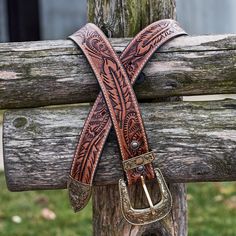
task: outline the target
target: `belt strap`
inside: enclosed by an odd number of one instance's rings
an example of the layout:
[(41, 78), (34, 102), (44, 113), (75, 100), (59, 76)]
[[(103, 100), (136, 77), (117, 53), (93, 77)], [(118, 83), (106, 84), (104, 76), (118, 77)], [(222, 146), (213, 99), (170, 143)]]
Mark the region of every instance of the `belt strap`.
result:
[[(113, 122), (123, 161), (123, 164), (127, 179), (129, 185), (145, 179), (155, 179), (155, 174), (151, 163), (155, 157), (149, 150), (147, 139), (143, 123), (136, 98), (131, 86), (134, 82), (148, 60), (155, 51), (159, 47), (168, 40), (179, 35), (186, 34), (178, 25), (174, 20), (162, 20), (152, 24), (139, 33), (126, 48), (119, 59), (110, 45), (103, 33), (93, 24), (88, 24), (70, 37), (75, 42), (79, 45), (87, 58), (94, 72), (102, 90), (95, 102), (93, 107), (86, 121), (77, 146), (72, 165), (68, 186), (70, 193), (70, 198), (75, 210), (80, 210), (86, 205), (91, 193), (91, 187), (98, 161)], [(124, 183), (120, 182), (121, 190)]]

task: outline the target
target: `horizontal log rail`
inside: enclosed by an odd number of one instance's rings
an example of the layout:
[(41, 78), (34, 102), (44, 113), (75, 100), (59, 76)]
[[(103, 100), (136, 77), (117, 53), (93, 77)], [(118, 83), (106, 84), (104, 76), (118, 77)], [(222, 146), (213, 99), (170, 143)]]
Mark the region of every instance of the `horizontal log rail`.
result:
[[(50, 105), (87, 102), (94, 101), (98, 93), (99, 87), (89, 66), (80, 50), (78, 50), (72, 42), (68, 40), (60, 40), (56, 41), (50, 41), (0, 44), (0, 109), (27, 107), (36, 107)], [(144, 69), (145, 74), (143, 83), (135, 86), (136, 94), (140, 100), (154, 99), (159, 97), (207, 94), (225, 94), (236, 93), (236, 35), (216, 35), (214, 36), (184, 36), (176, 39), (168, 43), (156, 53)], [(111, 43), (119, 54), (128, 43), (130, 39), (111, 39)]]
[[(140, 104), (151, 147), (159, 157), (155, 160), (155, 166), (160, 168), (169, 182), (216, 181), (236, 180), (236, 100), (222, 100), (224, 101), (202, 102), (148, 103)], [(89, 109), (88, 105), (75, 106), (10, 110), (5, 113), (4, 120), (3, 135), (6, 179), (10, 190), (15, 191), (37, 189), (50, 189), (65, 188), (71, 162), (76, 143)], [(117, 144), (115, 140), (115, 135), (111, 133), (103, 153), (96, 176), (95, 185), (116, 183), (123, 175)]]

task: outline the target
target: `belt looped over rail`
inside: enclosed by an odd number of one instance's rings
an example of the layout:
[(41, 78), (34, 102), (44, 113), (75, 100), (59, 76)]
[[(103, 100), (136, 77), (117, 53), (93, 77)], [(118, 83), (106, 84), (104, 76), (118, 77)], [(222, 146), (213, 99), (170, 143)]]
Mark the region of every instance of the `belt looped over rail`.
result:
[[(97, 165), (110, 130), (113, 125), (116, 134), (123, 163), (123, 168), (126, 176), (126, 180), (120, 180), (119, 185), (122, 212), (127, 221), (136, 225), (141, 225), (153, 222), (161, 219), (167, 215), (171, 209), (172, 201), (171, 196), (166, 183), (159, 169), (154, 169), (152, 163), (155, 157), (153, 152), (150, 152), (145, 129), (135, 94), (132, 88), (132, 86), (148, 60), (159, 47), (169, 40), (177, 36), (186, 34), (174, 20), (161, 20), (150, 25), (140, 32), (130, 43), (124, 50), (119, 59), (105, 36), (98, 27), (90, 23), (86, 25), (70, 37), (81, 49), (85, 55), (99, 83), (101, 90), (85, 122), (75, 153), (68, 182), (70, 200), (75, 211), (81, 210), (87, 203), (91, 194), (91, 188)], [(138, 183), (142, 184), (144, 190), (146, 194), (150, 207), (142, 209), (134, 209), (131, 205), (126, 184), (130, 185)], [(146, 187), (145, 180), (152, 180), (157, 179), (161, 192), (161, 199), (157, 204), (153, 204)]]

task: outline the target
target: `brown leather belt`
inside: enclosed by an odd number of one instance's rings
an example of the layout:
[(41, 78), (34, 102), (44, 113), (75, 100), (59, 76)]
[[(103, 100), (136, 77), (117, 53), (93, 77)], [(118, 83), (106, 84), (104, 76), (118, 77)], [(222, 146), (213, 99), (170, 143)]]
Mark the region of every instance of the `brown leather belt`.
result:
[[(75, 153), (68, 182), (69, 195), (71, 203), (75, 211), (81, 210), (87, 203), (91, 195), (91, 188), (99, 159), (110, 130), (113, 125), (117, 138), (123, 163), (123, 167), (128, 185), (130, 185), (141, 182), (149, 202), (150, 208), (140, 209), (133, 209), (130, 202), (125, 180), (119, 180), (119, 185), (122, 211), (125, 218), (131, 223), (137, 225), (150, 223), (161, 219), (167, 215), (171, 209), (172, 199), (164, 179), (159, 169), (153, 169), (152, 162), (155, 157), (153, 152), (150, 151), (143, 122), (136, 97), (132, 87), (141, 71), (149, 59), (158, 48), (166, 42), (174, 37), (186, 34), (174, 20), (161, 20), (150, 25), (140, 32), (130, 43), (121, 54), (119, 59), (106, 37), (97, 26), (89, 23), (71, 36), (69, 37), (82, 49), (97, 79), (102, 91), (99, 94), (85, 122)], [(146, 188), (145, 180), (151, 180), (156, 178), (159, 184), (161, 192), (161, 201), (154, 206)]]

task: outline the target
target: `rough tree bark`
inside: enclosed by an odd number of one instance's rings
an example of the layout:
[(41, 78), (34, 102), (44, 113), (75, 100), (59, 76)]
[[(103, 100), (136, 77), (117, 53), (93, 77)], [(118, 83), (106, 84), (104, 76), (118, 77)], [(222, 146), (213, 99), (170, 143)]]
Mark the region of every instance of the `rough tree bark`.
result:
[[(187, 204), (185, 204), (186, 198), (186, 189), (184, 184), (170, 184), (169, 188), (171, 192), (175, 209), (171, 211), (168, 217), (162, 220), (148, 225), (142, 226), (133, 226), (127, 223), (123, 217), (120, 208), (119, 202), (118, 187), (117, 185), (111, 186), (110, 185), (104, 186), (95, 186), (93, 194), (97, 194), (93, 198), (93, 218), (94, 226), (98, 226), (97, 227), (94, 232), (94, 235), (120, 236), (160, 236), (179, 235), (184, 236), (186, 231), (186, 221), (185, 216), (187, 213)], [(135, 207), (140, 208), (144, 207), (144, 206), (148, 207), (147, 201), (142, 189), (135, 186), (132, 186), (130, 190), (130, 196), (139, 196), (134, 199), (131, 198)], [(153, 199), (158, 199), (158, 190), (155, 183), (149, 183), (148, 186), (151, 191), (151, 195)], [(182, 234), (178, 233), (181, 232)]]
[[(159, 167), (167, 180), (172, 183), (204, 181), (225, 181), (236, 180), (236, 100), (227, 99), (223, 101), (189, 102), (139, 103), (142, 113), (151, 149), (155, 152), (157, 157), (154, 162), (154, 167)], [(19, 191), (37, 189), (52, 189), (65, 188), (75, 146), (90, 108), (88, 105), (79, 105), (75, 106), (55, 107), (10, 110), (5, 112), (4, 117), (3, 137), (5, 170), (8, 187), (13, 191)], [(96, 174), (94, 185), (104, 185), (116, 184), (123, 175), (117, 142), (114, 132), (111, 132), (103, 151)]]
[(142, 29), (149, 24), (160, 19), (171, 18), (175, 19), (176, 15), (175, 0), (115, 0), (88, 0), (88, 16), (89, 20), (100, 26), (106, 34), (110, 37), (132, 37), (136, 34)]
[[(96, 23), (104, 32), (108, 37), (132, 37), (143, 28), (154, 21), (166, 18), (175, 18), (175, 0), (145, 0), (141, 1), (137, 0), (98, 0), (88, 0), (88, 11), (89, 21)], [(174, 206), (171, 214), (160, 223), (148, 225), (144, 227), (140, 226), (133, 227), (124, 220), (119, 208), (119, 193), (116, 184), (107, 188), (106, 186), (102, 187), (95, 187), (93, 193), (93, 204), (94, 222), (93, 227), (94, 231), (94, 235), (156, 235), (160, 236), (169, 235), (185, 235), (186, 231), (186, 227), (182, 227), (181, 230), (175, 227), (175, 222), (171, 221), (170, 227), (166, 227), (166, 222), (169, 222), (173, 215), (177, 211), (183, 211), (179, 218), (177, 220), (177, 225), (181, 224), (186, 225), (186, 216), (184, 210), (181, 206), (187, 207), (184, 203)], [(140, 206), (143, 201), (143, 195), (141, 195), (141, 186), (134, 186), (134, 192), (136, 192), (135, 205)], [(180, 184), (178, 187), (182, 190), (185, 186)], [(183, 193), (181, 201), (186, 202)], [(171, 194), (178, 196), (178, 191)], [(155, 190), (151, 190), (152, 193)]]
[[(38, 107), (42, 106), (89, 102), (94, 102), (99, 90), (98, 84), (90, 67), (81, 51), (69, 40), (57, 40), (55, 41), (48, 41), (13, 43), (8, 43), (0, 44), (0, 109), (4, 109), (28, 107)], [(141, 101), (164, 97), (212, 94), (223, 94), (236, 93), (236, 35), (206, 35), (204, 36), (186, 36), (179, 37), (169, 42), (158, 50), (147, 64), (144, 69), (145, 78), (143, 82), (134, 86), (137, 98)], [(126, 38), (117, 39), (109, 39), (118, 54), (123, 50), (130, 40)]]

